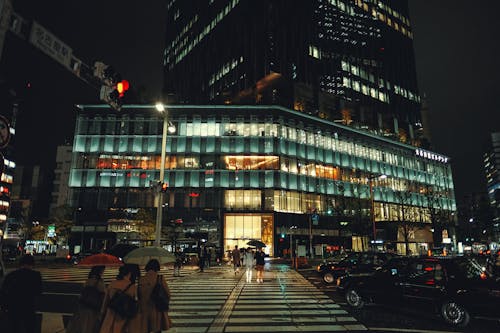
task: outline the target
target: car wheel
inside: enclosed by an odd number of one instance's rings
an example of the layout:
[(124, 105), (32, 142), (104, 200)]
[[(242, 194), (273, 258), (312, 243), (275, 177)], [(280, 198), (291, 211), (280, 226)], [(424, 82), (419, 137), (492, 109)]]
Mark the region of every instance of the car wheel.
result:
[(324, 282), (329, 284), (334, 283), (336, 279), (335, 278), (333, 274), (330, 272), (328, 272), (324, 274), (323, 277)]
[(444, 303), (441, 307), (441, 314), (444, 320), (448, 323), (459, 327), (463, 327), (467, 326), (470, 320), (470, 316), (467, 310), (463, 306), (456, 302), (451, 300)]
[(353, 288), (349, 288), (346, 293), (345, 295), (346, 301), (348, 305), (354, 308), (359, 309), (363, 308), (365, 303), (361, 296), (357, 290)]

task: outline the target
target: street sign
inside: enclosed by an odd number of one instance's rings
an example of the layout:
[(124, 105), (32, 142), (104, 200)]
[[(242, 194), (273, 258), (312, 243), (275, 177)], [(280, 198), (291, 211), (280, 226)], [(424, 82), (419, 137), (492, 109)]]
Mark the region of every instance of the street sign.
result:
[(8, 120), (4, 116), (0, 116), (0, 148), (3, 148), (7, 146), (10, 140), (11, 133), (10, 132), (10, 126)]
[(311, 218), (313, 225), (318, 225), (319, 223), (319, 215), (317, 214), (313, 214), (311, 217)]
[(47, 231), (47, 237), (51, 238), (56, 236), (55, 225), (49, 225)]
[(41, 50), (46, 54), (67, 68), (71, 70), (72, 49), (53, 34), (46, 29), (35, 21), (32, 26), (32, 29), (30, 35), (30, 43), (32, 44)]

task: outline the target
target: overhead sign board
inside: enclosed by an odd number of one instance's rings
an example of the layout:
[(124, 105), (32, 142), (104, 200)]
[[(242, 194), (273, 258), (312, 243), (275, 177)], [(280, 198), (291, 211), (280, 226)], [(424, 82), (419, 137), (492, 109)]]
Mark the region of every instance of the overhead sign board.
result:
[(34, 20), (32, 27), (30, 35), (30, 43), (37, 47), (49, 56), (60, 63), (67, 68), (71, 70), (72, 49), (53, 34), (46, 29), (35, 21)]

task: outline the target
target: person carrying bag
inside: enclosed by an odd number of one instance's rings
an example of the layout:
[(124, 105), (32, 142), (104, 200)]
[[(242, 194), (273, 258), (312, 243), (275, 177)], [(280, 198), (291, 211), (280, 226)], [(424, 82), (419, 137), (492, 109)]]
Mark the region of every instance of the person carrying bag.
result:
[(88, 278), (82, 290), (79, 300), (79, 305), (77, 310), (70, 321), (69, 325), (66, 329), (66, 333), (96, 333), (99, 331), (100, 323), (100, 313), (105, 293), (105, 287), (102, 275), (105, 269), (105, 266), (93, 266), (88, 274)]
[(158, 274), (160, 267), (158, 260), (152, 258), (145, 267), (146, 273), (139, 280), (139, 310), (140, 314), (139, 318), (141, 322), (140, 328), (136, 329), (134, 332), (140, 333), (159, 332), (164, 330), (168, 330), (172, 326), (171, 321), (168, 315), (168, 307), (171, 296), (168, 286), (163, 276)]
[(134, 284), (130, 283), (123, 291), (118, 289), (115, 292), (109, 301), (108, 308), (112, 310), (117, 314), (123, 318), (127, 319), (131, 319), (137, 314), (138, 306), (137, 300), (131, 295), (127, 294), (127, 290)]
[(138, 276), (135, 268), (131, 265), (125, 265), (120, 267), (116, 280), (111, 282), (107, 288), (101, 312), (103, 319), (99, 333), (119, 333), (128, 332), (131, 320), (136, 316), (138, 307), (136, 299), (137, 291), (137, 287), (135, 283)]
[(152, 292), (151, 297), (155, 305), (157, 310), (161, 312), (165, 312), (168, 311), (169, 307), (170, 297), (169, 295), (163, 286), (161, 282), (162, 278), (163, 279), (161, 275), (158, 275), (156, 284)]

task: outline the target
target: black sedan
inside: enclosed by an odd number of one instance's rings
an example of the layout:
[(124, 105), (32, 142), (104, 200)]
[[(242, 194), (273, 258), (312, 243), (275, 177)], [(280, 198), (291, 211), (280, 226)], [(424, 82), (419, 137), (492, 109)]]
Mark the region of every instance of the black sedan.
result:
[(376, 269), (381, 267), (386, 261), (394, 255), (382, 252), (353, 252), (336, 261), (331, 261), (320, 264), (317, 268), (317, 271), (321, 276), (324, 282), (330, 284), (334, 282), (340, 277), (350, 273), (361, 273), (372, 272)]
[(498, 279), (490, 276), (480, 264), (473, 259), (464, 257), (401, 257), (390, 260), (382, 268), (371, 274), (354, 274), (337, 279), (337, 291), (345, 296), (347, 304), (355, 308), (361, 308), (367, 303), (376, 303), (399, 307), (407, 307), (419, 311), (427, 311), (432, 310), (438, 312), (447, 323), (460, 327), (467, 326), (471, 318), (500, 320), (500, 284)]

